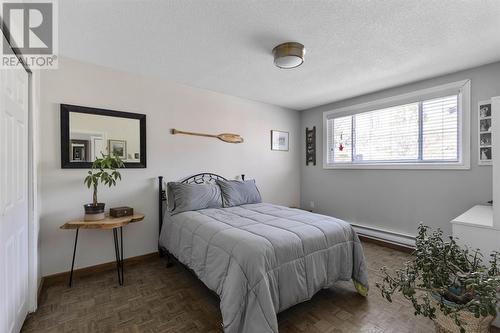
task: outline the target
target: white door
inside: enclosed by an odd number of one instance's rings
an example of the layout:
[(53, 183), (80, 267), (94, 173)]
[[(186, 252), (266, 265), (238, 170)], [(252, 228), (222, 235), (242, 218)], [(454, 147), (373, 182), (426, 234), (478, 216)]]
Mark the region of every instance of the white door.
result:
[(19, 332), (26, 317), (28, 306), (28, 183), (28, 89), (28, 74), (23, 68), (18, 69), (0, 69), (0, 332), (12, 333)]

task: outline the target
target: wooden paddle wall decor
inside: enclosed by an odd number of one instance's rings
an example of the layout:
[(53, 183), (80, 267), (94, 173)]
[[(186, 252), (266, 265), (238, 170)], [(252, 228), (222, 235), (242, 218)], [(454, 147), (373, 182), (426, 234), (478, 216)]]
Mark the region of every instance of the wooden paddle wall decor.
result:
[(236, 134), (226, 133), (222, 133), (217, 135), (200, 133), (193, 132), (181, 131), (176, 129), (172, 129), (170, 133), (174, 135), (177, 134), (183, 134), (188, 135), (199, 136), (217, 138), (222, 141), (229, 143), (240, 143), (244, 142), (244, 140), (240, 135)]

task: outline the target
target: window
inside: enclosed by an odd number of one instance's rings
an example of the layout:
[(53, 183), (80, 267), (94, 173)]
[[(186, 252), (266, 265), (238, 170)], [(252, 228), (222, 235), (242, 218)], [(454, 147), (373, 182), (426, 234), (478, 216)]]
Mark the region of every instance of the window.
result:
[(469, 168), (469, 162), (469, 105), (470, 86), (469, 80), (361, 105), (324, 113), (324, 148), (325, 168)]

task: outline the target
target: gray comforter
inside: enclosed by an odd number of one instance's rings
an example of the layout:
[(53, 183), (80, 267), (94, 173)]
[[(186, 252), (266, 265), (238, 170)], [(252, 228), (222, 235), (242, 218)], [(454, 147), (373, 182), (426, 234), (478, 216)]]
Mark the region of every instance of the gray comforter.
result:
[(331, 287), (336, 281), (353, 279), (357, 288), (361, 293), (366, 292), (368, 287), (367, 274), (362, 246), (355, 232), (348, 223), (338, 219), (308, 212), (265, 203), (226, 208), (189, 211), (171, 216), (167, 212), (159, 243), (196, 273), (200, 280), (219, 295), (225, 333), (253, 333), (278, 332), (277, 313), (311, 298), (319, 289)]

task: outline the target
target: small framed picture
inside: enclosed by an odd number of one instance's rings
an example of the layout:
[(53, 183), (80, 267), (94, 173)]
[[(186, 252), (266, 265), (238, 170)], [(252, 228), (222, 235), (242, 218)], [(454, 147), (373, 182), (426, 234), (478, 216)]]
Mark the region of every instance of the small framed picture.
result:
[(480, 118), (484, 118), (491, 117), (491, 105), (489, 102), (485, 102), (488, 104), (480, 104), (479, 109), (479, 114)]
[(491, 119), (480, 119), (480, 132), (489, 132), (491, 128)]
[(73, 156), (72, 161), (85, 161), (85, 149), (83, 146), (73, 145), (72, 144), (73, 152)]
[(481, 165), (492, 165), (492, 135), (491, 131), (492, 123), (492, 112), (491, 103), (490, 99), (485, 101), (480, 101), (478, 104), (478, 147), (479, 145), (478, 153), (479, 151), (478, 164)]
[(480, 160), (483, 161), (491, 161), (492, 155), (492, 148), (490, 147), (486, 147), (484, 148), (480, 148)]
[(110, 139), (109, 141), (108, 139), (108, 150), (112, 156), (116, 156), (123, 160), (127, 160), (127, 156), (126, 141), (122, 140), (114, 140)]
[(491, 146), (491, 133), (481, 133), (480, 136), (480, 146)]
[(289, 151), (289, 133), (283, 131), (271, 130), (271, 148), (272, 150), (283, 151)]
[(84, 162), (88, 161), (89, 157), (88, 155), (89, 147), (89, 141), (85, 140), (71, 139), (70, 144), (71, 149), (70, 154), (70, 161), (80, 162)]

